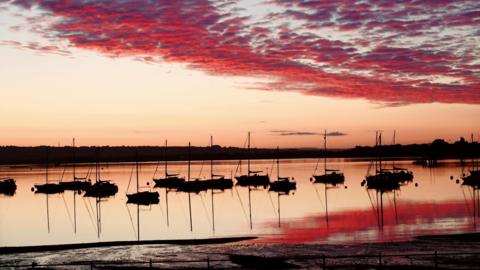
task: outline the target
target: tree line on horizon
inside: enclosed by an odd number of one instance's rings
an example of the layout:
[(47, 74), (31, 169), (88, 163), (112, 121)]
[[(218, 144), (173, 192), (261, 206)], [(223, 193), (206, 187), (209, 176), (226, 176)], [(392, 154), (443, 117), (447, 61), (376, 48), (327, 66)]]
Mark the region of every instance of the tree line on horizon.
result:
[[(141, 161), (160, 161), (165, 160), (174, 161), (187, 160), (189, 155), (187, 146), (169, 146), (166, 152), (164, 146), (85, 146), (75, 147), (75, 159), (73, 155), (73, 148), (69, 146), (52, 147), (48, 146), (0, 146), (0, 164), (44, 164), (46, 160), (46, 153), (48, 148), (49, 162), (56, 164), (77, 162), (75, 163), (105, 162), (118, 162)], [(380, 155), (387, 158), (398, 157), (406, 157), (432, 159), (442, 159), (449, 158), (466, 159), (480, 156), (480, 143), (466, 141), (462, 136), (457, 142), (449, 143), (442, 139), (435, 139), (432, 143), (401, 145), (402, 144), (375, 146), (358, 146), (348, 149), (331, 149), (326, 151), (318, 148), (285, 148), (278, 151), (274, 148), (250, 148), (250, 159), (295, 158), (319, 158), (324, 156), (331, 157), (374, 157)], [(221, 160), (247, 159), (247, 149), (236, 147), (223, 147), (215, 144), (212, 148), (208, 146), (204, 147), (192, 146), (190, 150), (191, 160), (204, 160), (208, 159)]]

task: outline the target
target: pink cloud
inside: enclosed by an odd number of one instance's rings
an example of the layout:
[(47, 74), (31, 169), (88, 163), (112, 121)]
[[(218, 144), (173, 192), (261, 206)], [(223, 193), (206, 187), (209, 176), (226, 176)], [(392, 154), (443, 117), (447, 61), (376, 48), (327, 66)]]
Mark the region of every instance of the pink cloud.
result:
[[(252, 17), (237, 14), (234, 1), (219, 2), (203, 0), (154, 2), (144, 0), (122, 1), (109, 1), (15, 0), (9, 3), (28, 9), (35, 6), (45, 11), (47, 16), (59, 18), (45, 30), (48, 34), (69, 42), (70, 46), (93, 50), (115, 57), (130, 56), (150, 62), (161, 61), (183, 63), (210, 74), (224, 76), (250, 76), (270, 78), (270, 83), (258, 84), (252, 88), (273, 91), (294, 91), (312, 95), (346, 98), (358, 98), (395, 104), (424, 103), (434, 102), (480, 104), (480, 77), (478, 66), (474, 61), (480, 57), (479, 47), (462, 40), (478, 38), (480, 4), (476, 1), (422, 1), (406, 0), (391, 2), (376, 0), (347, 2), (343, 1), (270, 1), (282, 11), (269, 14), (263, 19), (253, 21)], [(326, 28), (351, 37), (343, 38), (325, 35), (320, 32)], [(462, 37), (455, 34), (448, 35), (456, 27), (463, 27)], [(441, 80), (442, 76), (454, 77), (457, 81)], [(41, 49), (48, 51), (56, 48), (48, 46)]]

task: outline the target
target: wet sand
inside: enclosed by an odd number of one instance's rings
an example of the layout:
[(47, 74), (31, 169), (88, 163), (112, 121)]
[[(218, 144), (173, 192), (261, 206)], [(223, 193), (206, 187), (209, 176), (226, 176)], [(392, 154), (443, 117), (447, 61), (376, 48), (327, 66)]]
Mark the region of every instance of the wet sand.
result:
[(293, 269), (297, 268), (320, 269), (324, 268), (329, 269), (477, 269), (480, 262), (480, 233), (470, 233), (468, 234), (442, 235), (421, 236), (409, 241), (396, 242), (332, 245), (319, 243), (311, 244), (295, 244), (267, 243), (253, 239), (218, 239), (210, 240), (206, 239), (195, 242), (170, 243), (164, 242), (160, 244), (151, 243), (143, 245), (137, 245), (83, 248), (64, 250), (30, 252), (0, 255), (0, 264), (2, 268), (26, 266), (35, 263), (39, 266), (48, 266), (55, 269), (88, 269), (92, 266), (96, 269), (169, 268), (167, 269), (186, 268), (255, 269)]

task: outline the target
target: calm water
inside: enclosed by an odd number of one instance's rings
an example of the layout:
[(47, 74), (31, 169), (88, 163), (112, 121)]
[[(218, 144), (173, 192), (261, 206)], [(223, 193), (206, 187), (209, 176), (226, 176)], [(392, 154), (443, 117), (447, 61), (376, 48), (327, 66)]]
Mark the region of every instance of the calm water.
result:
[[(102, 166), (102, 179), (112, 179), (119, 187), (119, 191), (115, 196), (99, 201), (94, 198), (86, 198), (71, 191), (55, 195), (35, 194), (30, 190), (34, 183), (45, 183), (45, 169), (40, 167), (0, 168), (2, 176), (12, 176), (17, 182), (17, 192), (13, 197), (0, 196), (0, 246), (14, 246), (105, 241), (195, 238), (201, 238), (240, 235), (264, 235), (259, 241), (302, 242), (325, 242), (332, 243), (405, 239), (415, 235), (450, 232), (468, 232), (477, 230), (473, 213), (472, 190), (456, 183), (450, 177), (459, 178), (462, 170), (456, 162), (448, 162), (437, 168), (431, 169), (415, 165), (410, 161), (396, 162), (397, 166), (406, 167), (414, 172), (414, 182), (402, 187), (400, 191), (383, 195), (384, 215), (384, 225), (381, 229), (378, 224), (375, 192), (368, 192), (360, 183), (369, 167), (367, 161), (329, 160), (329, 167), (344, 170), (346, 187), (331, 188), (327, 190), (327, 202), (323, 184), (314, 185), (309, 180), (318, 161), (313, 159), (301, 160), (281, 160), (281, 176), (294, 177), (297, 182), (297, 191), (281, 196), (263, 189), (249, 191), (248, 187), (239, 187), (223, 192), (215, 192), (213, 196), (213, 211), (214, 221), (212, 221), (212, 191), (191, 195), (192, 231), (190, 227), (188, 194), (156, 189), (160, 194), (160, 204), (140, 207), (126, 203), (126, 195), (133, 164), (110, 164)], [(146, 182), (151, 182), (156, 163), (145, 163), (141, 165), (140, 185), (146, 188)], [(215, 162), (215, 173), (230, 176), (236, 169), (237, 161)], [(209, 165), (196, 162), (192, 164), (192, 177), (210, 176)], [(270, 173), (273, 163), (269, 160), (252, 161), (252, 169), (266, 170)], [(170, 162), (169, 173), (186, 174), (186, 164), (182, 162)], [(50, 168), (50, 179), (59, 180), (64, 172), (64, 167)], [(77, 176), (84, 176), (91, 165), (77, 166)], [(66, 168), (64, 179), (68, 180), (72, 178), (71, 168)], [(134, 192), (135, 180), (133, 175), (128, 192)], [(161, 164), (156, 176), (163, 176), (163, 168)], [(328, 223), (326, 216), (325, 202), (328, 203)], [(274, 169), (272, 179), (276, 179), (276, 169)]]

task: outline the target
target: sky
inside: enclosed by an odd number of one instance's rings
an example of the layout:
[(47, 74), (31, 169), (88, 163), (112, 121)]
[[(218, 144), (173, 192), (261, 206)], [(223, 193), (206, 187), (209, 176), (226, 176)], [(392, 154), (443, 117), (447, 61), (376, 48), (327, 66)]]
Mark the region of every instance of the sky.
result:
[(327, 130), (329, 134), (328, 147), (340, 148), (374, 144), (376, 130), (383, 130), (384, 143), (391, 143), (394, 129), (397, 143), (424, 143), (440, 137), (452, 142), (474, 133), (477, 140), (480, 129), (480, 2), (463, 0), (397, 0), (307, 1), (303, 0), (229, 1), (69, 0), (0, 0), (0, 145), (67, 145), (75, 137), (78, 145), (161, 145), (167, 138), (170, 145), (207, 145), (212, 134), (215, 144), (243, 147), (247, 132), (252, 131), (253, 146), (261, 147), (321, 147), (323, 143), (321, 133)]

